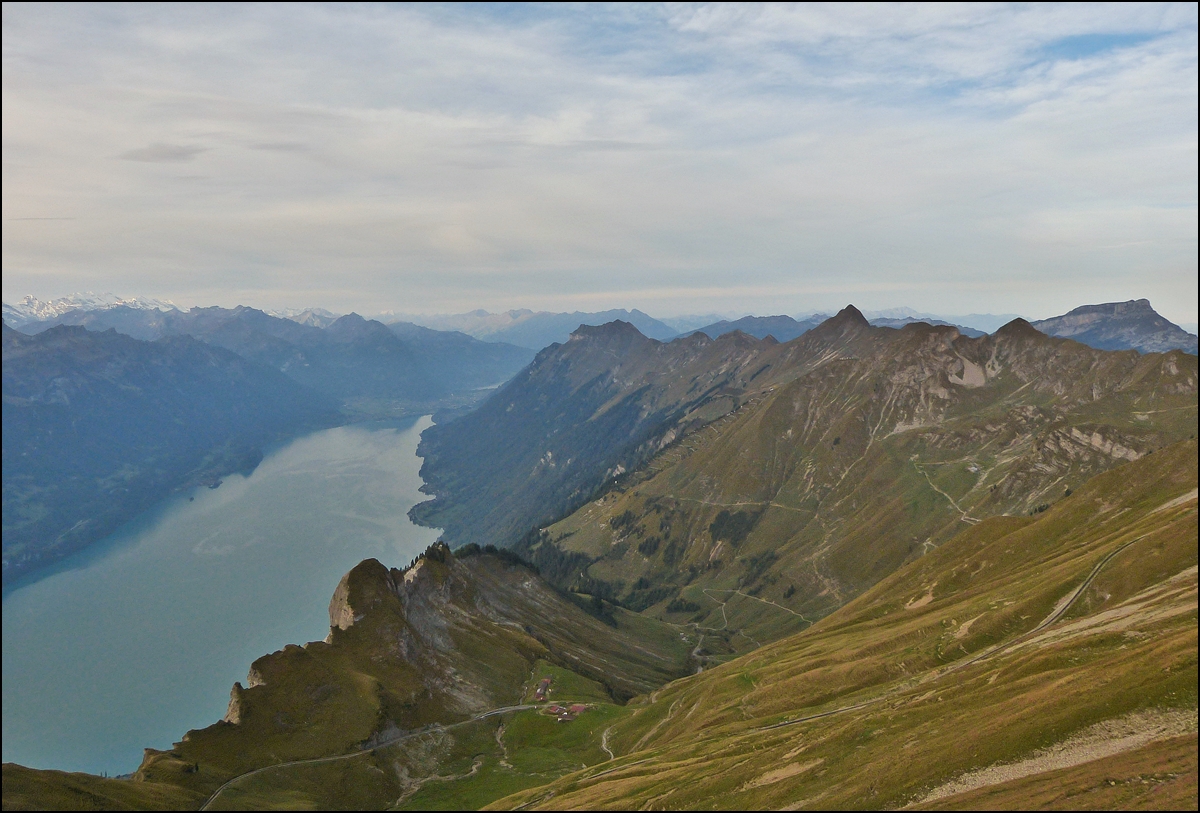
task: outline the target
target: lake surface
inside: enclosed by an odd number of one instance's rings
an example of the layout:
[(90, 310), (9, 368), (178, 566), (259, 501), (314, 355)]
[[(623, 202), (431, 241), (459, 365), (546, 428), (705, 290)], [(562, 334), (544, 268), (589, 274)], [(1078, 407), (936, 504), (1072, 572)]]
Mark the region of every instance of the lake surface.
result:
[(425, 419), (337, 428), (299, 438), (270, 452), (250, 476), (229, 475), (217, 490), (204, 488), (172, 498), (66, 563), (58, 572), (11, 591), (3, 600), (3, 759), (33, 767), (118, 774), (136, 770), (144, 747), (167, 749), (189, 729), (205, 727), (223, 717), (233, 681), (244, 681), (252, 660), (288, 645), (323, 639), (328, 631), (328, 603), (341, 576), (364, 558), (375, 557), (388, 566), (402, 567), (439, 537), (437, 530), (414, 526), (406, 516), (412, 505), (423, 500), (416, 448), (420, 433), (433, 422)]

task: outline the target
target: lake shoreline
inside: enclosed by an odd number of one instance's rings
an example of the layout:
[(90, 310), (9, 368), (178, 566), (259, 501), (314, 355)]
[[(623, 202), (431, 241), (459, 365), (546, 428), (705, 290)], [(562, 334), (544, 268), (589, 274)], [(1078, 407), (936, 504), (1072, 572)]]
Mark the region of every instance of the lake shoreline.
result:
[(180, 731), (208, 726), (221, 718), (233, 680), (243, 680), (252, 660), (286, 645), (322, 639), (327, 629), (326, 607), (340, 577), (362, 559), (373, 557), (401, 566), (438, 538), (440, 530), (414, 526), (407, 518), (408, 509), (430, 497), (420, 492), (418, 437), (433, 421), (430, 415), (337, 426), (275, 445), (251, 474), (230, 474), (216, 490), (200, 486), (171, 496), (40, 578), (4, 591), (4, 759), (33, 767), (115, 775), (133, 771), (144, 747), (167, 748)]

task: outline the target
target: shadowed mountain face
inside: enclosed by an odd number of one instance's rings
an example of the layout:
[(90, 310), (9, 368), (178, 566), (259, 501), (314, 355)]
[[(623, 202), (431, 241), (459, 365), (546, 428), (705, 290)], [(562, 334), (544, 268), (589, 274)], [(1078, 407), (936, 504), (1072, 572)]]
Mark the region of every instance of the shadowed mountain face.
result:
[(532, 352), (508, 344), (481, 342), (462, 334), (430, 330), (406, 323), (389, 326), (351, 314), (334, 320), (324, 328), (268, 315), (252, 308), (194, 308), (188, 312), (143, 310), (117, 307), (100, 311), (71, 311), (55, 321), (66, 324), (78, 324), (94, 330), (113, 329), (139, 338), (153, 339), (165, 336), (188, 335), (278, 369), (296, 381), (339, 401), (351, 414), (380, 415), (427, 410), (444, 404), (451, 396), (467, 402), (479, 396), (477, 391), (504, 381), (532, 359)]
[(305, 430), (342, 422), (333, 402), (295, 383), (278, 371), (184, 335), (147, 343), (112, 331), (100, 333), (63, 325), (29, 337), (3, 326), (3, 538), (5, 582), (93, 542), (178, 488), (213, 481), (232, 471), (253, 468), (261, 458), (263, 445)]
[[(1196, 359), (1186, 354), (1109, 353), (1045, 336), (1020, 319), (987, 337), (968, 339), (953, 328), (914, 324), (899, 330), (872, 327), (851, 307), (799, 338), (784, 345), (732, 332), (712, 342), (699, 334), (667, 344), (656, 343), (619, 324), (577, 333), (569, 344), (546, 349), (529, 369), (472, 415), (426, 433), (424, 477), (436, 499), (413, 510), (417, 519), (445, 528), (448, 540), (509, 543), (535, 524), (545, 532), (524, 537), (517, 549), (563, 587), (576, 587), (680, 622), (699, 612), (698, 622), (715, 627), (736, 610), (754, 639), (772, 639), (821, 617), (899, 567), (987, 516), (1039, 511), (1091, 476), (1196, 431)], [(555, 510), (576, 508), (575, 514), (547, 526)], [(750, 596), (724, 607), (734, 591)], [(761, 600), (784, 609), (763, 613)]]
[(565, 344), (546, 347), (532, 364), (475, 411), (451, 423), (426, 430), (418, 452), (426, 459), (421, 473), (436, 500), (417, 505), (411, 514), (420, 522), (443, 528), (454, 543), (510, 544), (536, 524), (549, 522), (584, 500), (607, 479), (633, 469), (688, 426), (705, 424), (735, 407), (738, 378), (760, 353), (763, 343), (741, 333), (730, 333), (714, 341), (700, 333), (666, 344), (645, 337), (630, 324), (618, 321), (598, 327), (580, 327)]
[(1154, 311), (1147, 299), (1083, 306), (1061, 316), (1032, 323), (1035, 328), (1048, 335), (1072, 339), (1098, 349), (1113, 350), (1134, 349), (1144, 353), (1179, 349), (1196, 356), (1198, 337), (1183, 330)]

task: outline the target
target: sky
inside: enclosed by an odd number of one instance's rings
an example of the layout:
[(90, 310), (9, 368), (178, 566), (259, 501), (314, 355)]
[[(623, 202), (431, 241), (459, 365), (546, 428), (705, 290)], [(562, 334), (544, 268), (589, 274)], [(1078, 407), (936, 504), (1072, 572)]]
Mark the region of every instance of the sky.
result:
[(445, 313), (522, 307), (561, 311), (636, 308), (661, 317), (690, 313), (805, 313), (854, 303), (864, 310), (906, 306), (934, 314), (1015, 313), (1042, 319), (1083, 304), (1145, 298), (1173, 322), (1197, 322), (1197, 5), (878, 5), (83, 5), (5, 3), (3, 7), (3, 299), (92, 291), (166, 298), (182, 306), (324, 307), (337, 312)]

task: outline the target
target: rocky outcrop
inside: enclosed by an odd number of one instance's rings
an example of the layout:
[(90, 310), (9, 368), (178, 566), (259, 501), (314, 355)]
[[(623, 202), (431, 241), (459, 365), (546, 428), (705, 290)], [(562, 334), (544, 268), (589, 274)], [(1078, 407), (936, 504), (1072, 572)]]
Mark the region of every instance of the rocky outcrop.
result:
[(245, 690), (240, 682), (235, 682), (231, 690), (229, 703), (225, 714), (222, 719), (223, 722), (236, 725), (242, 722), (243, 714), (243, 701)]

